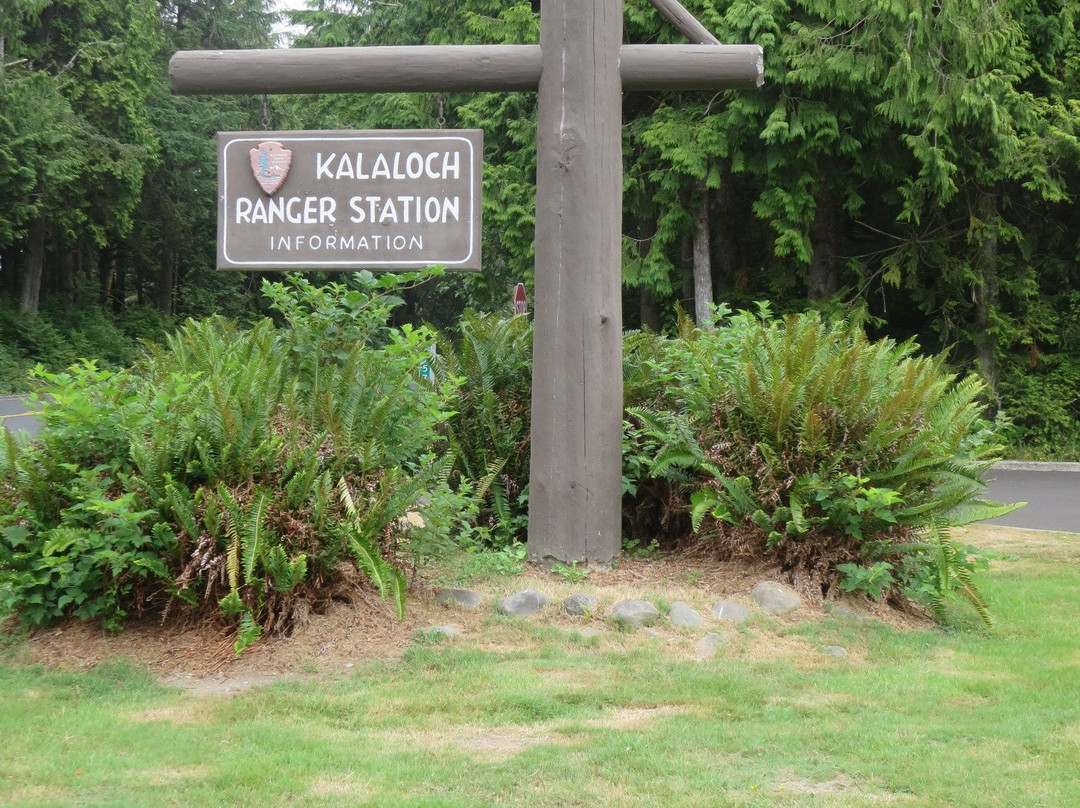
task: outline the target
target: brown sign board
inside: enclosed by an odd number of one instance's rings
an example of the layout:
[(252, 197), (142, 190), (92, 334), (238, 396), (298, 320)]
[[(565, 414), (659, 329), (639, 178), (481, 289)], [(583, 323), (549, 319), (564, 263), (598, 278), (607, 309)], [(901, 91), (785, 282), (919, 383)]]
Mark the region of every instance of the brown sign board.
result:
[(380, 130), (372, 131), (265, 131), (218, 133), (218, 268), (246, 270), (405, 270), (440, 264), (449, 269), (475, 270), (480, 268), (482, 177), (482, 130)]

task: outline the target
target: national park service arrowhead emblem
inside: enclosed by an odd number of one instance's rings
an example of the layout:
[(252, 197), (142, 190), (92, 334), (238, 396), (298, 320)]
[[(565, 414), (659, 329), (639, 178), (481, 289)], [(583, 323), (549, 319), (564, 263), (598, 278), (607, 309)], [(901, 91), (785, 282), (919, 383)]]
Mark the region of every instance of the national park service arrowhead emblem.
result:
[(265, 193), (272, 196), (283, 184), (287, 176), (292, 160), (292, 152), (284, 147), (280, 142), (272, 141), (266, 141), (249, 150), (250, 162), (255, 179)]

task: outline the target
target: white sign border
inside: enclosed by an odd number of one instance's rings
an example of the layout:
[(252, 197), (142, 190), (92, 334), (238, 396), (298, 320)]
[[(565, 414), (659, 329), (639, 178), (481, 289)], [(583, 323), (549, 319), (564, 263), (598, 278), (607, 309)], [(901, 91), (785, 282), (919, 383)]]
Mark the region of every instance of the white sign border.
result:
[[(296, 136), (268, 131), (261, 136), (247, 134), (227, 140), (221, 147), (220, 187), (218, 216), (228, 216), (228, 186), (229, 173), (227, 164), (230, 145), (237, 143), (260, 143), (272, 138), (276, 134), (282, 135), (282, 139), (290, 141), (323, 141), (330, 140), (348, 142), (387, 141), (396, 142), (419, 141), (455, 141), (464, 143), (468, 146), (469, 174), (469, 247), (466, 256), (455, 261), (435, 260), (427, 262), (421, 266), (441, 265), (448, 267), (463, 265), (471, 260), (476, 247), (476, 228), (472, 220), (476, 195), (476, 176), (472, 169), (475, 159), (473, 140), (459, 135), (408, 135), (396, 136), (392, 133), (349, 136), (324, 134), (320, 136), (313, 134)], [(366, 268), (393, 267), (410, 268), (419, 266), (421, 262), (414, 260), (379, 260), (365, 261), (361, 267), (357, 260), (336, 261), (284, 260), (258, 260), (236, 261), (228, 256), (228, 226), (223, 226), (220, 233), (222, 258), (230, 265), (218, 269), (270, 268), (291, 267), (316, 270), (326, 267), (355, 268), (359, 271)]]

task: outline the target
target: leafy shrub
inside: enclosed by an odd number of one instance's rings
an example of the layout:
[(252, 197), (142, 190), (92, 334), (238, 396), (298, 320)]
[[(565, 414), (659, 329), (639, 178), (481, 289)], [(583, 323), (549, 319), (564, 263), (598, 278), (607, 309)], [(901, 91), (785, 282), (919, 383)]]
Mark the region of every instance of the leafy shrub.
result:
[(480, 509), (473, 520), (485, 533), (481, 542), (496, 547), (510, 546), (521, 538), (527, 523), (527, 489), (529, 468), (532, 355), (532, 329), (526, 317), (510, 317), (466, 311), (459, 324), (457, 340), (440, 338), (436, 374), (459, 380), (455, 405), (456, 413), (449, 422), (450, 441), (457, 458), (460, 477), (481, 496)]
[[(945, 371), (943, 358), (917, 357), (914, 343), (870, 342), (861, 331), (842, 324), (826, 324), (814, 315), (791, 316), (780, 322), (743, 313), (723, 319), (715, 331), (693, 331), (684, 339), (649, 346), (649, 351), (664, 351), (659, 363), (679, 368), (683, 382), (672, 389), (675, 407), (667, 412), (646, 407), (630, 408), (633, 434), (659, 448), (643, 464), (647, 477), (674, 479), (691, 492), (690, 514), (694, 535), (724, 554), (770, 557), (808, 592), (826, 595), (841, 582), (872, 593), (901, 593), (937, 608), (945, 597), (959, 593), (987, 614), (970, 578), (971, 554), (945, 538), (947, 527), (997, 515), (1009, 509), (979, 500), (983, 474), (1000, 450), (978, 404), (983, 385), (974, 377), (959, 379)], [(889, 579), (881, 562), (904, 573)]]
[(11, 346), (0, 342), (0, 395), (6, 395), (21, 391), (25, 388), (28, 364), (24, 357)]
[(61, 374), (37, 373), (45, 394), (41, 440), (27, 445), (9, 438), (0, 452), (0, 488), (9, 504), (0, 506), (0, 560), (7, 602), (30, 624), (70, 614), (105, 617), (110, 626), (132, 608), (167, 608), (178, 600), (236, 622), (238, 651), (264, 631), (287, 632), (320, 604), (365, 576), (404, 613), (405, 580), (398, 567), (409, 510), (417, 507), (423, 493), (445, 481), (452, 461), (440, 437), (453, 387), (418, 384), (418, 369), (434, 337), (426, 329), (388, 328), (396, 287), (412, 278), (358, 276), (353, 287), (336, 284), (317, 289), (301, 279), (263, 287), (287, 326), (278, 329), (267, 319), (246, 330), (219, 318), (188, 322), (162, 346), (151, 347), (131, 371), (113, 374), (87, 362)]
[(95, 303), (96, 289), (79, 290), (73, 306), (65, 310), (56, 297), (46, 297), (39, 312), (20, 316), (12, 304), (0, 297), (0, 394), (28, 391), (28, 370), (38, 365), (52, 372), (58, 372), (85, 357), (94, 359), (98, 366), (115, 370), (129, 365), (139, 356), (138, 340), (160, 341), (165, 333), (166, 321), (156, 310), (145, 306), (128, 307), (118, 321)]
[(1062, 353), (1041, 356), (1038, 368), (1034, 369), (1025, 364), (1009, 363), (1004, 366), (1000, 388), (1015, 435), (1016, 444), (1038, 455), (1061, 460), (1080, 460), (1080, 358)]

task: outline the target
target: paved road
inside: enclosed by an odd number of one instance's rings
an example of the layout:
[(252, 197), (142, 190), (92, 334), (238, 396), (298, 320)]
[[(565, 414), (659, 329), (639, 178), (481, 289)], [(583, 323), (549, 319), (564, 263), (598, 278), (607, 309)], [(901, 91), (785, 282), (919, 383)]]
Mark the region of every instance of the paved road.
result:
[(987, 523), (1012, 527), (1080, 533), (1080, 464), (1022, 464), (1004, 463), (994, 468), (987, 476), (989, 482), (987, 498), (1005, 503), (1028, 502), (1026, 506)]
[(25, 396), (0, 396), (0, 424), (15, 431), (25, 431), (31, 435), (36, 434), (40, 427), (38, 420), (31, 413), (32, 408)]

